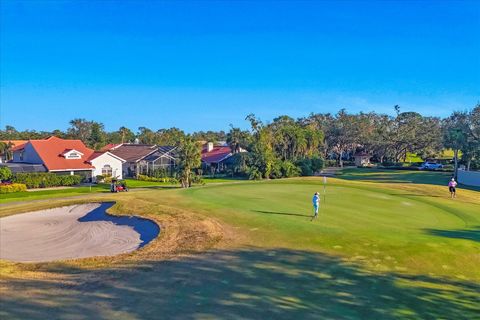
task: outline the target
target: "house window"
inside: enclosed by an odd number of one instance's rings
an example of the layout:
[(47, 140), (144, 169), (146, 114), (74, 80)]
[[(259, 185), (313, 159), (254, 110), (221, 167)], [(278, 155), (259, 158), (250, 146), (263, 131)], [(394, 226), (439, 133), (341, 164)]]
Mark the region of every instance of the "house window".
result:
[(102, 169), (102, 175), (107, 176), (112, 176), (112, 170), (111, 166), (107, 164), (108, 165), (104, 165), (104, 167)]
[(20, 161), (23, 161), (24, 159), (24, 152), (22, 149), (19, 154)]
[(75, 152), (72, 152), (68, 154), (67, 159), (79, 159), (81, 158), (80, 154), (79, 154)]

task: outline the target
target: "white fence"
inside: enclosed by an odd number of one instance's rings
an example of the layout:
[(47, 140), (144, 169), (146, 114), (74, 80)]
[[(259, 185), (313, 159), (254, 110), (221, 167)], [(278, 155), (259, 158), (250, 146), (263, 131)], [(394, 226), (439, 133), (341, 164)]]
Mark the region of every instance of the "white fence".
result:
[(472, 171), (458, 170), (458, 174), (457, 178), (458, 182), (465, 185), (474, 186), (480, 186), (480, 172), (478, 171)]

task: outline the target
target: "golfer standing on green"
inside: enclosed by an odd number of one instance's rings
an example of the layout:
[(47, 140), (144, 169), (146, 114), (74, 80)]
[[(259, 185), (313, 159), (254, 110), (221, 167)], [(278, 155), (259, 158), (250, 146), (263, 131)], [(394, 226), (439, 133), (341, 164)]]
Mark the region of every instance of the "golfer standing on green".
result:
[(312, 219), (313, 221), (313, 219), (318, 217), (318, 213), (320, 201), (319, 193), (317, 192), (315, 192), (314, 197), (313, 195), (312, 201), (314, 209), (314, 215)]

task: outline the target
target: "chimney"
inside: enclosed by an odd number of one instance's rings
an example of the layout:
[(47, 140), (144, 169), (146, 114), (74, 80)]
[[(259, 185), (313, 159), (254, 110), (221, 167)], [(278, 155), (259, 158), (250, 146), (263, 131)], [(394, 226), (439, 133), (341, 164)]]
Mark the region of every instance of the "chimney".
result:
[(214, 147), (213, 142), (208, 142), (207, 145), (207, 152), (209, 152), (213, 150), (213, 145)]

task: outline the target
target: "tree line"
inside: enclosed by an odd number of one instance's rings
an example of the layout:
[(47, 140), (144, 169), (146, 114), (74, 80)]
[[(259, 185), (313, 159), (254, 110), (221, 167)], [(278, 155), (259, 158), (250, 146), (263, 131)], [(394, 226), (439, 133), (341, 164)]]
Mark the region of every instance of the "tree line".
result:
[[(328, 113), (313, 113), (306, 117), (295, 119), (286, 115), (280, 116), (267, 123), (252, 114), (245, 117), (251, 127), (246, 131), (231, 125), (229, 131), (201, 131), (188, 134), (176, 127), (156, 130), (140, 126), (136, 132), (124, 126), (115, 131), (107, 132), (102, 123), (83, 119), (73, 119), (67, 131), (55, 130), (50, 132), (30, 130), (20, 131), (11, 126), (6, 126), (4, 130), (0, 130), (0, 140), (16, 140), (39, 139), (53, 135), (68, 139), (80, 139), (88, 146), (97, 150), (109, 143), (136, 143), (180, 146), (180, 149), (191, 161), (179, 160), (186, 169), (183, 173), (187, 185), (191, 184), (189, 173), (200, 167), (199, 152), (193, 152), (194, 146), (198, 141), (227, 141), (234, 155), (230, 168), (233, 174), (243, 174), (252, 179), (275, 178), (311, 174), (323, 166), (325, 161), (343, 167), (346, 161), (350, 161), (356, 152), (364, 152), (371, 156), (372, 160), (379, 163), (393, 163), (404, 162), (409, 154), (415, 154), (424, 160), (437, 157), (446, 149), (453, 149), (455, 170), (461, 162), (468, 168), (480, 168), (480, 104), (470, 110), (454, 112), (446, 118), (424, 116), (417, 112), (402, 112), (399, 106), (394, 107), (394, 116), (373, 112), (350, 113), (343, 109), (334, 114)], [(8, 152), (9, 146), (4, 143), (0, 145), (0, 152)]]

